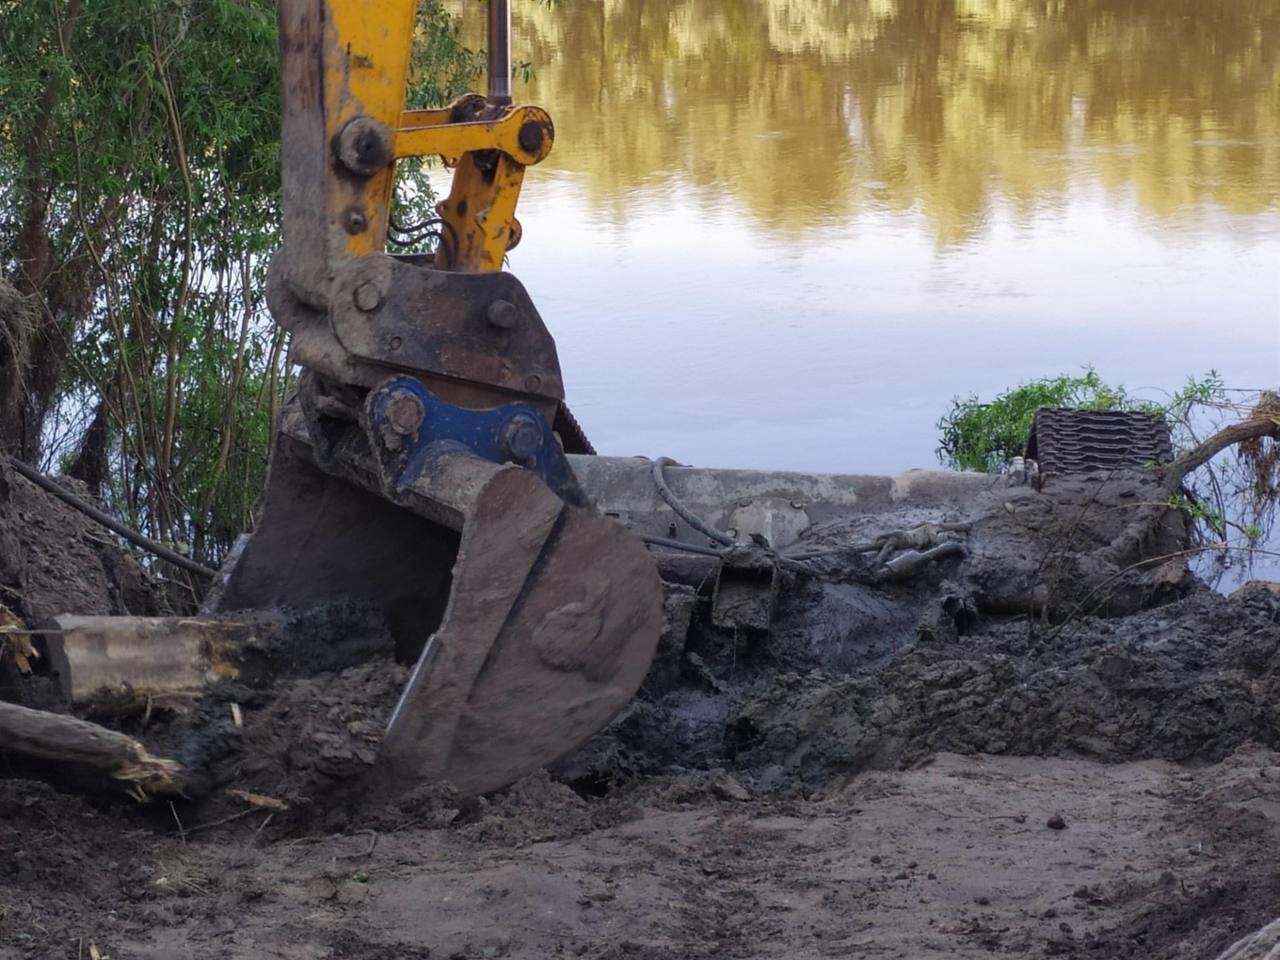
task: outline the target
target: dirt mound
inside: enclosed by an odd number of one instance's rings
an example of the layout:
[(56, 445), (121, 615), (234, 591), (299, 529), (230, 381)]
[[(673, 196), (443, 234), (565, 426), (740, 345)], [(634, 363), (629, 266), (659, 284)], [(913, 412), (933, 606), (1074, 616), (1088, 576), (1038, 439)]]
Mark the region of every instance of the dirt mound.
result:
[(255, 650), (256, 663), (247, 680), (216, 684), (190, 712), (153, 718), (128, 730), (160, 753), (178, 760), (191, 775), (190, 800), (178, 808), (182, 818), (205, 821), (252, 810), (243, 798), (246, 793), (275, 802), (263, 809), (276, 812), (275, 825), (287, 831), (343, 830), (368, 788), (368, 779), (383, 731), (408, 676), (408, 669), (394, 660), (395, 642), (380, 613), (364, 605), (339, 600), (304, 610), (283, 612)]
[(820, 786), (835, 776), (868, 768), (905, 767), (937, 751), (1050, 756), (1083, 756), (1109, 761), (1141, 759), (1220, 760), (1246, 741), (1280, 744), (1280, 602), (1265, 593), (1233, 601), (1205, 591), (1185, 600), (1120, 621), (1091, 620), (1050, 628), (1007, 623), (948, 643), (917, 642), (875, 675), (836, 677), (819, 672), (779, 675), (753, 686), (727, 718), (725, 750), (738, 766), (763, 771), (780, 765), (787, 780)]
[(1204, 589), (1176, 602), (1120, 619), (1089, 618), (1056, 625), (1004, 621), (943, 640), (932, 634), (910, 634), (895, 647), (867, 636), (825, 638), (839, 649), (789, 646), (781, 654), (704, 632), (691, 635), (682, 678), (666, 693), (634, 703), (612, 727), (557, 769), (561, 776), (584, 792), (606, 793), (610, 786), (676, 769), (726, 767), (742, 772), (753, 791), (819, 792), (862, 770), (905, 768), (937, 752), (1090, 757), (1110, 762), (1156, 757), (1182, 761), (1218, 761), (1249, 740), (1280, 746), (1280, 596), (1261, 588), (1228, 599)]
[[(162, 615), (171, 611), (163, 592), (135, 558), (102, 527), (17, 474), (0, 461), (0, 601), (31, 625), (61, 613)], [(74, 492), (87, 498), (87, 491), (74, 480), (58, 478)]]

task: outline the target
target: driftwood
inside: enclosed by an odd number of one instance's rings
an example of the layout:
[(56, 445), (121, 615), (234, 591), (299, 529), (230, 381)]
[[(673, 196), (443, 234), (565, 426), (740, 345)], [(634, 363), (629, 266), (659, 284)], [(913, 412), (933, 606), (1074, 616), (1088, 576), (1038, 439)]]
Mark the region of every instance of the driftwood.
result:
[[(1280, 419), (1267, 415), (1253, 417), (1220, 430), (1195, 447), (1181, 454), (1163, 468), (1160, 473), (1161, 484), (1171, 494), (1176, 493), (1188, 475), (1211, 460), (1214, 456), (1232, 446), (1265, 438), (1280, 440)], [(1143, 558), (1143, 547), (1153, 530), (1168, 513), (1169, 505), (1157, 503), (1141, 507), (1134, 518), (1100, 555), (1100, 559), (1117, 567), (1124, 567)]]
[(182, 792), (183, 768), (176, 761), (152, 755), (142, 743), (126, 735), (78, 718), (0, 702), (0, 751), (35, 758), (75, 764), (90, 768), (121, 782), (127, 792), (141, 801), (151, 794), (177, 794)]
[[(143, 713), (155, 708), (183, 709), (200, 697), (210, 684), (241, 677), (244, 652), (255, 643), (266, 620), (238, 622), (175, 618), (93, 617), (63, 616), (51, 619), (30, 634), (37, 646), (24, 645), (19, 671), (38, 670), (52, 679), (65, 705), (96, 719), (118, 718)], [(90, 720), (0, 701), (0, 753), (99, 773), (120, 783), (126, 792), (140, 801), (154, 795), (182, 794), (190, 779), (177, 761), (153, 755), (142, 742)]]
[(1280, 960), (1280, 920), (1276, 920), (1256, 932), (1245, 937), (1235, 943), (1219, 956), (1217, 960)]

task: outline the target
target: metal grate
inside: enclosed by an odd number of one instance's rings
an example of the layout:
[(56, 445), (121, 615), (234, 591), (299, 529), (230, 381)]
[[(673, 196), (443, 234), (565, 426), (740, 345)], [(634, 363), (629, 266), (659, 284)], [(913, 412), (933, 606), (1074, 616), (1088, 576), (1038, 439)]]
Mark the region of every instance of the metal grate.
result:
[(1131, 411), (1090, 411), (1059, 409), (1041, 409), (1036, 413), (1027, 443), (1026, 456), (1038, 462), (1041, 475), (1084, 473), (1122, 469), (1148, 469), (1155, 463), (1165, 463), (1173, 458), (1168, 426), (1161, 416)]

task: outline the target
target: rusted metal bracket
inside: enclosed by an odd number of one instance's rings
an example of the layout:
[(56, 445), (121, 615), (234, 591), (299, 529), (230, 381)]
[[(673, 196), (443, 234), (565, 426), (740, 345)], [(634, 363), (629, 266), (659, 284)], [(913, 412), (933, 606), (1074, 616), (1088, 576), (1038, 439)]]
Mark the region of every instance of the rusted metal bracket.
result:
[(762, 555), (737, 559), (727, 557), (720, 565), (713, 590), (710, 616), (712, 624), (718, 627), (764, 633), (770, 629), (779, 585), (779, 571), (777, 565)]

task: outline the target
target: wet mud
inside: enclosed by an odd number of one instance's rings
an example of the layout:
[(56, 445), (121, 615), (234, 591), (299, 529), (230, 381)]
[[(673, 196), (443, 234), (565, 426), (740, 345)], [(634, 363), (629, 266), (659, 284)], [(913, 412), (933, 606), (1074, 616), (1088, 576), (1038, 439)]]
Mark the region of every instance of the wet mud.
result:
[[(660, 652), (640, 694), (607, 729), (549, 770), (489, 796), (466, 799), (440, 784), (387, 800), (369, 786), (380, 734), (408, 673), (377, 611), (339, 602), (284, 613), (246, 680), (215, 685), (189, 710), (122, 719), (121, 727), (196, 772), (188, 797), (145, 805), (73, 781), (42, 783), (0, 755), (0, 958), (133, 957), (827, 957), (1211, 957), (1275, 917), (1280, 875), (1268, 853), (1280, 838), (1280, 593), (1263, 584), (1224, 598), (1180, 572), (1142, 571), (1106, 604), (1080, 604), (1092, 592), (1072, 580), (1118, 522), (999, 491), (968, 535), (966, 556), (901, 584), (867, 583), (856, 577), (788, 577), (770, 633), (714, 629), (696, 588), (669, 584)], [(110, 543), (63, 549), (65, 566), (23, 552), (23, 616), (45, 613), (57, 590), (96, 612), (123, 612), (129, 599), (102, 559), (120, 552)], [(12, 480), (0, 524), (13, 542), (55, 535), (15, 505)], [(1025, 596), (1035, 580), (1068, 600), (1016, 615), (992, 596)], [(813, 543), (838, 544), (868, 532), (854, 527), (813, 531)], [(155, 611), (160, 599), (144, 590), (135, 612)], [(1028, 529), (1058, 545), (1049, 561)]]

